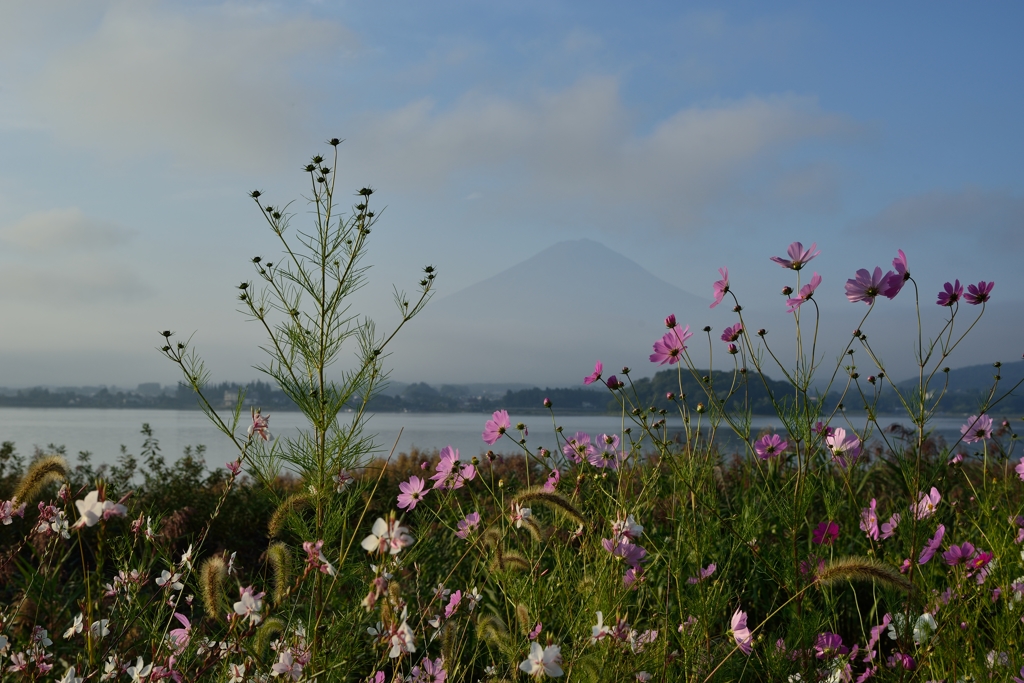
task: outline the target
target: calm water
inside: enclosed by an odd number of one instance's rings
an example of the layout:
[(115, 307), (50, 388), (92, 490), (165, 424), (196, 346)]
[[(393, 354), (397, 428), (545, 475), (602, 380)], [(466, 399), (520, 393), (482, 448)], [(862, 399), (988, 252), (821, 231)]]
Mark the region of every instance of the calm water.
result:
[[(72, 462), (79, 451), (91, 451), (95, 464), (115, 462), (123, 444), (131, 454), (139, 454), (143, 438), (139, 431), (143, 423), (149, 423), (165, 457), (171, 462), (189, 445), (206, 445), (208, 464), (215, 466), (233, 459), (236, 455), (230, 442), (211, 425), (200, 411), (43, 408), (0, 408), (0, 441), (13, 441), (20, 455), (30, 456), (36, 446), (44, 448), (51, 444), (65, 446)], [(488, 415), (467, 413), (439, 414), (380, 413), (370, 417), (367, 432), (378, 434), (377, 443), (385, 453), (398, 441), (396, 453), (412, 449), (433, 450), (449, 445), (459, 449), (464, 457), (481, 454), (488, 448), (480, 436)], [(612, 416), (566, 416), (558, 421), (567, 434), (583, 431), (592, 434), (621, 432), (622, 419)], [(538, 415), (522, 418), (512, 415), (513, 425), (520, 418), (530, 427), (529, 446), (534, 450), (541, 446), (554, 450), (556, 440), (549, 417)], [(298, 412), (278, 412), (270, 415), (271, 432), (276, 436), (295, 436), (304, 424)], [(955, 441), (965, 418), (952, 417), (935, 419), (934, 428), (951, 441)], [(754, 429), (781, 426), (776, 418), (754, 418)], [(513, 444), (499, 441), (500, 451), (511, 452)], [(907, 421), (892, 418), (879, 421), (883, 425)], [(670, 427), (682, 424), (670, 422)]]

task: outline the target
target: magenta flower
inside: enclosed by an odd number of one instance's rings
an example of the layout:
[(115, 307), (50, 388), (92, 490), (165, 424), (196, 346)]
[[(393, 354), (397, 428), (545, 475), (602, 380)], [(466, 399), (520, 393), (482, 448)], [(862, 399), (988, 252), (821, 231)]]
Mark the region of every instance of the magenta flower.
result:
[(849, 648), (844, 645), (841, 637), (837, 634), (829, 632), (818, 634), (814, 648), (817, 659), (830, 659), (837, 656), (849, 653)]
[(543, 487), (544, 491), (551, 492), (555, 491), (556, 487), (560, 480), (560, 471), (557, 469), (553, 469), (550, 474)]
[(482, 437), (483, 441), (489, 445), (493, 445), (511, 426), (509, 415), (506, 410), (499, 410), (494, 412), (491, 419), (486, 422)]
[(621, 455), (618, 450), (619, 442), (619, 437), (616, 435), (600, 434), (596, 440), (598, 446), (594, 450), (594, 452), (587, 456), (589, 462), (596, 467), (617, 469)]
[(457, 610), (462, 600), (463, 596), (461, 590), (457, 590), (451, 594), (449, 602), (445, 609), (445, 618), (449, 620)]
[(749, 655), (752, 650), (753, 637), (751, 632), (747, 626), (747, 614), (741, 610), (737, 610), (732, 617), (730, 630), (738, 648), (745, 654)]
[(943, 291), (939, 293), (936, 301), (937, 305), (951, 307), (963, 296), (963, 288), (958, 279), (952, 284), (946, 281)]
[(978, 305), (990, 300), (990, 294), (994, 286), (994, 282), (988, 282), (982, 281), (975, 285), (968, 285), (968, 290), (964, 297), (966, 302), (973, 305)]
[(860, 527), (867, 535), (869, 539), (878, 541), (880, 537), (879, 530), (876, 499), (872, 498), (869, 507), (862, 509)]
[(972, 415), (968, 418), (967, 423), (960, 428), (964, 443), (969, 443), (980, 442), (993, 437), (992, 430), (993, 421), (991, 417), (987, 415), (978, 416)]
[(794, 242), (788, 248), (787, 252), (790, 258), (786, 259), (779, 257), (771, 257), (771, 260), (788, 269), (799, 270), (808, 262), (820, 254), (820, 250), (816, 250), (816, 243), (813, 243), (810, 248), (805, 250), (801, 242)]
[(868, 305), (873, 304), (875, 297), (881, 294), (885, 278), (880, 267), (876, 267), (872, 273), (865, 269), (859, 269), (854, 279), (848, 279), (845, 286), (847, 299), (851, 302), (863, 301)]
[(966, 542), (959, 546), (955, 545), (951, 546), (949, 550), (943, 553), (943, 558), (949, 566), (954, 566), (967, 563), (975, 554), (975, 548), (970, 542)]
[(945, 529), (944, 525), (940, 524), (933, 538), (926, 543), (920, 554), (918, 561), (919, 565), (927, 564), (935, 554), (941, 545), (945, 533)]
[(228, 470), (233, 476), (237, 476), (241, 471), (241, 460), (234, 460), (236, 461), (226, 463), (225, 466)]
[(456, 536), (462, 539), (466, 539), (472, 531), (476, 529), (479, 524), (481, 519), (478, 512), (472, 512), (463, 519), (458, 522), (457, 527)]
[(1015, 466), (1015, 470), (1022, 481), (1024, 481), (1024, 456), (1020, 460), (1019, 464)]
[(890, 271), (885, 277), (882, 290), (880, 293), (890, 299), (894, 299), (896, 295), (900, 292), (906, 282), (910, 277), (907, 267), (907, 260), (903, 250), (898, 250), (898, 256), (892, 261), (895, 272)]
[(881, 525), (881, 538), (884, 540), (892, 537), (901, 520), (901, 515), (897, 513), (894, 513), (889, 520)]
[(919, 520), (925, 519), (933, 515), (936, 511), (941, 499), (941, 495), (935, 487), (932, 487), (928, 494), (922, 493), (918, 502), (912, 509), (915, 514), (915, 518)]
[(838, 538), (839, 532), (839, 526), (837, 522), (831, 521), (822, 521), (815, 529), (812, 535), (812, 542), (818, 545), (831, 545)]
[(400, 482), (399, 487), (401, 492), (397, 498), (397, 505), (399, 508), (412, 510), (424, 498), (425, 481), (417, 476), (413, 476), (406, 482)]
[(574, 436), (569, 439), (562, 449), (564, 454), (576, 463), (580, 463), (585, 459), (589, 459), (596, 451), (591, 441), (590, 435), (579, 430)]
[(432, 488), (443, 490), (449, 489), (453, 490), (463, 487), (466, 481), (472, 481), (475, 477), (476, 471), (473, 464), (461, 465), (458, 449), (454, 449), (449, 445), (441, 450), (439, 462), (436, 467), (436, 473), (429, 479), (435, 482)]
[(767, 434), (757, 441), (754, 445), (754, 449), (757, 455), (763, 460), (767, 460), (775, 457), (783, 453), (788, 446), (788, 442), (784, 441), (778, 434)]
[(887, 659), (888, 666), (891, 668), (899, 666), (908, 671), (914, 670), (916, 665), (915, 661), (911, 655), (902, 653), (896, 653)]
[(728, 269), (724, 267), (719, 269), (722, 279), (714, 282), (713, 288), (714, 294), (714, 301), (711, 303), (710, 308), (714, 308), (722, 302), (726, 293), (729, 292), (729, 284)]
[(798, 310), (800, 306), (811, 299), (816, 289), (821, 284), (821, 278), (819, 274), (815, 272), (810, 282), (801, 288), (797, 297), (787, 299), (787, 313), (793, 313)]
[(687, 348), (685, 343), (692, 335), (688, 325), (680, 332), (675, 327), (667, 333), (653, 345), (654, 352), (650, 357), (650, 361), (663, 365), (679, 363), (681, 359), (683, 351)]
[(603, 365), (601, 361), (597, 361), (595, 364), (594, 371), (592, 374), (584, 378), (583, 382), (585, 385), (589, 385), (601, 378), (602, 373), (603, 369)]
[(675, 314), (671, 314), (665, 318), (665, 324), (666, 328), (671, 329), (675, 328), (677, 325)]
[(737, 322), (735, 325), (725, 328), (721, 337), (722, 341), (727, 343), (734, 342), (738, 340), (743, 331), (742, 324)]

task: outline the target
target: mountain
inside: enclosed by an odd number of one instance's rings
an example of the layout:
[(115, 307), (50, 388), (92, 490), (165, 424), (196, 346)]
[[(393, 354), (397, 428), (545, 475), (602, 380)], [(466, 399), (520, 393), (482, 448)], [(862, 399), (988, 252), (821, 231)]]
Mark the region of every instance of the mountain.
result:
[(430, 383), (513, 382), (542, 386), (576, 386), (590, 373), (596, 360), (603, 360), (610, 372), (629, 364), (648, 376), (654, 369), (648, 360), (652, 344), (665, 332), (663, 320), (670, 312), (697, 331), (710, 320), (694, 317), (708, 312), (708, 302), (654, 276), (633, 261), (595, 241), (586, 239), (556, 244), (530, 258), (471, 286), (430, 303), (392, 350), (393, 378), (414, 378)]

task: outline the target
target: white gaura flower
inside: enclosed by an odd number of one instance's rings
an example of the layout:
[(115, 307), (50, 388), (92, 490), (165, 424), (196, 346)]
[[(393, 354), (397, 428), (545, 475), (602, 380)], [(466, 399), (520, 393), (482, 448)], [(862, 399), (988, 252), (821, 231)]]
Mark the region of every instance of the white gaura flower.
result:
[(92, 623), (90, 627), (90, 631), (93, 637), (100, 638), (106, 637), (110, 632), (108, 627), (109, 621), (108, 619), (100, 619)]
[(938, 626), (935, 619), (931, 614), (926, 612), (919, 617), (914, 624), (913, 633), (913, 637), (916, 644), (921, 645), (925, 644), (937, 630)]
[(407, 613), (408, 609), (406, 606), (402, 613), (402, 620), (399, 626), (392, 631), (390, 642), (392, 647), (389, 653), (389, 658), (395, 658), (405, 654), (410, 654), (416, 651), (413, 631), (407, 622)]
[(392, 555), (396, 555), (403, 549), (414, 542), (413, 537), (408, 534), (408, 529), (400, 525), (392, 513), (388, 521), (380, 517), (375, 521), (370, 534), (362, 541), (361, 546), (370, 553), (382, 553), (387, 552)]
[(132, 683), (142, 683), (149, 678), (152, 673), (153, 667), (152, 663), (148, 664), (144, 664), (144, 659), (140, 656), (134, 666), (129, 666), (126, 673), (131, 677)]
[(592, 627), (592, 635), (590, 639), (591, 644), (595, 643), (609, 635), (610, 630), (603, 622), (603, 615), (602, 611), (596, 611), (597, 620), (597, 624)]
[(66, 639), (70, 639), (75, 635), (82, 632), (84, 627), (84, 615), (80, 612), (75, 618), (71, 627), (66, 630), (62, 636)]
[(73, 666), (67, 670), (64, 676), (57, 683), (83, 683), (83, 677), (76, 676), (76, 671)]
[(184, 586), (180, 581), (181, 575), (180, 573), (172, 573), (167, 570), (163, 570), (160, 577), (156, 578), (155, 581), (156, 585), (163, 587), (168, 587), (172, 590), (177, 591), (182, 590)]
[(92, 527), (102, 519), (107, 519), (112, 516), (123, 516), (127, 511), (126, 506), (107, 500), (99, 500), (99, 490), (93, 490), (87, 494), (83, 500), (76, 501), (75, 504), (79, 511), (80, 519), (75, 525), (78, 529), (82, 526)]
[(538, 642), (532, 642), (529, 657), (519, 665), (519, 669), (529, 675), (538, 677), (545, 675), (552, 677), (560, 677), (564, 673), (561, 667), (562, 658), (560, 652), (560, 647), (552, 644), (543, 649)]

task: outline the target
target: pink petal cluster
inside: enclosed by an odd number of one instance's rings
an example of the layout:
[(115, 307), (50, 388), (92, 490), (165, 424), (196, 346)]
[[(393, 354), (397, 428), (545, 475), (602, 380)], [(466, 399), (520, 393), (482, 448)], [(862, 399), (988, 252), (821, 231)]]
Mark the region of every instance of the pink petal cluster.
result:
[(413, 476), (406, 482), (401, 482), (399, 485), (400, 493), (397, 498), (397, 506), (402, 509), (407, 509), (411, 510), (415, 508), (419, 501), (421, 501), (425, 495), (425, 481), (417, 476)]
[(832, 453), (834, 459), (840, 466), (845, 467), (852, 463), (859, 457), (861, 450), (861, 444), (859, 439), (856, 434), (852, 432), (848, 434), (844, 428), (838, 427), (832, 429), (830, 434), (826, 436), (826, 443)]
[(877, 512), (877, 504), (876, 499), (872, 498), (868, 508), (863, 508), (861, 515), (860, 529), (865, 532), (869, 539), (878, 541), (880, 537)]
[(752, 650), (753, 636), (747, 625), (747, 614), (741, 610), (737, 610), (732, 617), (730, 630), (738, 648), (745, 654), (749, 655)]
[(972, 414), (961, 428), (964, 443), (973, 443), (991, 439), (993, 435), (992, 430), (993, 421), (991, 417), (987, 415), (976, 416)]
[(709, 308), (714, 308), (723, 301), (725, 294), (729, 292), (729, 282), (728, 269), (724, 267), (719, 269), (719, 272), (723, 279), (714, 282), (713, 287), (714, 299)]
[(660, 339), (654, 343), (653, 347), (654, 353), (650, 355), (650, 361), (663, 365), (679, 363), (682, 357), (682, 353), (686, 350), (686, 341), (693, 336), (688, 325), (680, 332), (677, 328), (673, 328)]
[(603, 365), (601, 361), (596, 361), (595, 366), (593, 373), (584, 378), (583, 382), (585, 385), (589, 385), (600, 379), (602, 374), (603, 369)]
[(839, 532), (839, 526), (837, 522), (829, 520), (820, 523), (815, 529), (812, 535), (812, 542), (818, 545), (830, 545), (838, 538)]
[(768, 460), (782, 454), (788, 446), (788, 442), (784, 441), (778, 434), (766, 434), (754, 443), (754, 447), (755, 453), (763, 460)]
[(990, 300), (990, 295), (995, 283), (993, 282), (980, 281), (977, 285), (972, 284), (968, 285), (967, 292), (963, 297), (966, 302), (972, 305), (977, 305), (982, 304)]
[(563, 445), (562, 450), (565, 455), (575, 463), (582, 463), (584, 459), (588, 459), (597, 452), (591, 441), (590, 435), (581, 431), (579, 431)]
[(461, 465), (458, 449), (454, 449), (449, 445), (442, 449), (440, 453), (440, 459), (435, 469), (435, 474), (429, 479), (434, 482), (433, 488), (442, 490), (462, 488), (467, 481), (471, 481), (475, 478), (476, 472), (475, 466), (471, 464)]
[(812, 298), (815, 291), (820, 284), (822, 279), (816, 271), (812, 277), (811, 281), (807, 284), (802, 286), (797, 296), (792, 298), (787, 299), (787, 313), (795, 313), (801, 306)]
[(509, 415), (506, 410), (498, 410), (493, 413), (492, 418), (485, 423), (485, 428), (482, 434), (483, 441), (489, 445), (493, 445), (511, 426)]
[(943, 287), (943, 291), (939, 292), (936, 303), (941, 306), (951, 307), (958, 302), (963, 295), (963, 288), (958, 279), (953, 283), (946, 282)]
[(920, 554), (918, 561), (919, 565), (927, 564), (933, 557), (940, 547), (945, 533), (945, 526), (940, 523), (934, 536), (925, 545)]
[(808, 262), (820, 254), (820, 250), (816, 250), (816, 243), (812, 243), (810, 248), (804, 249), (801, 242), (794, 242), (789, 245), (787, 252), (789, 259), (785, 259), (780, 257), (771, 257), (770, 260), (778, 264), (784, 268), (795, 270), (800, 270)]
[(941, 495), (935, 487), (933, 486), (928, 494), (922, 493), (918, 503), (912, 508), (916, 519), (920, 520), (925, 519), (934, 515), (941, 500)]

